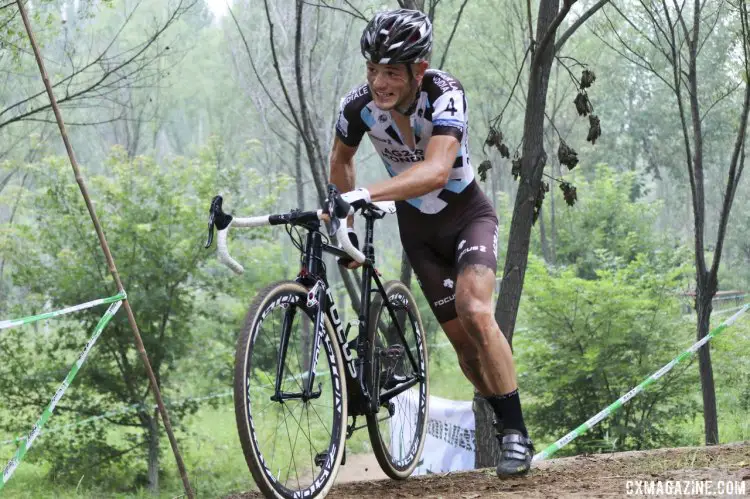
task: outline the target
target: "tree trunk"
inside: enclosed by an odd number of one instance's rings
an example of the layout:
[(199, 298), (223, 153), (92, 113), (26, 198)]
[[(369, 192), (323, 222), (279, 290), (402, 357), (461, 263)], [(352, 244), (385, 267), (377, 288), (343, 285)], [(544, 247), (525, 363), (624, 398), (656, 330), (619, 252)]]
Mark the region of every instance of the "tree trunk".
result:
[[(706, 445), (714, 445), (718, 443), (718, 422), (715, 389), (710, 352), (710, 343), (706, 343), (698, 352), (699, 366), (703, 403), (705, 441)], [(709, 333), (710, 323), (710, 317), (712, 310), (712, 300), (718, 286), (715, 278), (710, 273), (707, 277), (699, 279), (696, 292), (697, 332), (697, 341), (703, 338)]]
[(148, 491), (153, 494), (158, 494), (159, 490), (159, 435), (157, 417), (155, 413), (153, 416), (148, 416)]
[(304, 188), (301, 159), (301, 140), (298, 133), (295, 143), (295, 177), (296, 183), (297, 203), (297, 207), (302, 210), (304, 206)]
[[(508, 242), (504, 272), (499, 297), (495, 311), (495, 317), (501, 329), (511, 344), (520, 301), (527, 262), (535, 201), (539, 193), (543, 171), (547, 158), (543, 143), (543, 132), (550, 71), (554, 57), (554, 43), (550, 43), (544, 52), (533, 58), (529, 80), (523, 139), (523, 152), (520, 182), (516, 198)], [(546, 33), (550, 27), (558, 12), (558, 0), (541, 0), (536, 33)]]
[[(554, 35), (542, 54), (531, 54), (532, 63), (530, 68), (523, 138), (523, 152), (521, 172), (508, 241), (504, 272), (495, 311), (495, 318), (511, 346), (513, 333), (521, 296), (529, 249), (535, 199), (538, 194), (547, 157), (544, 148), (544, 125), (549, 77), (555, 51)], [(486, 402), (475, 396), (474, 410), (477, 445), (475, 452), (475, 467), (494, 466), (499, 452), (497, 441), (494, 437), (495, 430), (492, 424), (493, 412)], [(541, 34), (548, 32), (558, 14), (559, 0), (540, 0), (536, 33)]]
[(493, 425), (494, 417), (494, 412), (492, 408), (483, 396), (475, 392), (473, 403), (473, 410), (475, 418), (475, 438), (476, 442), (475, 455), (475, 468), (480, 468), (495, 467), (499, 455), (499, 446), (495, 434), (495, 430)]

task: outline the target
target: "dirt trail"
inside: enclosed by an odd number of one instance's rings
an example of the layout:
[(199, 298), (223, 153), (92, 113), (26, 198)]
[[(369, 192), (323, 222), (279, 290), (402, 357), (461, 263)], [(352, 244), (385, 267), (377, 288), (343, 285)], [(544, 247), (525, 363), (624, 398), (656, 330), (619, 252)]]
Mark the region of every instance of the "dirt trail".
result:
[[(750, 442), (709, 447), (693, 447), (579, 456), (568, 458), (552, 459), (535, 465), (527, 477), (499, 480), (491, 469), (415, 477), (402, 481), (379, 479), (383, 475), (372, 456), (351, 456), (346, 466), (342, 468), (336, 483), (328, 498), (446, 498), (470, 499), (515, 497), (554, 498), (592, 497), (619, 497), (633, 494), (638, 497), (638, 482), (662, 481), (662, 486), (681, 487), (680, 496), (705, 496), (710, 494), (693, 493), (694, 481), (711, 481), (711, 491), (717, 493), (722, 486), (725, 493), (731, 488), (736, 493), (719, 497), (750, 497)], [(241, 499), (262, 497), (253, 492), (231, 496), (231, 499)]]

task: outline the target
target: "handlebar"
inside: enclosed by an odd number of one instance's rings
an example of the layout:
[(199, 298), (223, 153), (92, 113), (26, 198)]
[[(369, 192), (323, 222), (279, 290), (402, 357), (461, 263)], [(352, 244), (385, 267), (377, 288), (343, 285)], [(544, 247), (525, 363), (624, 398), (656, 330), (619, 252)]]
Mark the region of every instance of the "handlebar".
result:
[[(223, 199), (220, 195), (213, 198), (209, 212), (208, 235), (205, 248), (209, 248), (213, 240), (213, 229), (217, 228), (217, 252), (219, 260), (237, 274), (243, 274), (244, 268), (229, 253), (227, 245), (228, 230), (233, 227), (254, 227), (292, 223), (300, 224), (317, 220), (330, 221), (329, 230), (329, 236), (336, 235), (342, 250), (358, 263), (364, 263), (366, 259), (365, 255), (352, 244), (347, 233), (346, 217), (353, 213), (352, 207), (342, 199), (335, 186), (331, 184), (328, 187), (328, 195), (325, 208), (308, 212), (294, 211), (284, 214), (268, 215), (245, 218), (237, 218), (223, 212), (222, 207)], [(395, 204), (390, 202), (371, 203), (383, 212), (395, 213)]]

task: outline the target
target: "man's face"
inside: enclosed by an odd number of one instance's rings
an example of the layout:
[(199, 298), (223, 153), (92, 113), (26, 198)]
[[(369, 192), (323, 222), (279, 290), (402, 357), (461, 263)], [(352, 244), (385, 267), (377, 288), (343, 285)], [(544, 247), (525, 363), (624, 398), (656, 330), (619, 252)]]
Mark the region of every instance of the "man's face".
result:
[(366, 64), (367, 68), (367, 80), (376, 106), (381, 109), (387, 111), (404, 104), (408, 104), (413, 96), (413, 80), (409, 75), (405, 64), (376, 64), (368, 61)]

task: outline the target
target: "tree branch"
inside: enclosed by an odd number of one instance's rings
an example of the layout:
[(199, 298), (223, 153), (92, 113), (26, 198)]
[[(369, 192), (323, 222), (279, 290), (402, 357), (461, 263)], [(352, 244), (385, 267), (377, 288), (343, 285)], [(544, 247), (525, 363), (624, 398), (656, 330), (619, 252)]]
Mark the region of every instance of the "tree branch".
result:
[(532, 60), (532, 67), (535, 66), (546, 50), (555, 37), (557, 29), (568, 14), (572, 5), (577, 0), (563, 0), (563, 7), (549, 26), (541, 42), (537, 47), (535, 47), (536, 52)]
[[(533, 47), (534, 41), (532, 21), (531, 0), (527, 0), (526, 4), (527, 10), (527, 17), (529, 37), (529, 45)], [(533, 48), (532, 51), (533, 53)]]
[(651, 73), (664, 83), (671, 90), (676, 91), (673, 85), (654, 68), (648, 60), (633, 50), (621, 36), (617, 32), (616, 28), (605, 12), (605, 16), (612, 32), (619, 43), (628, 53), (626, 53), (616, 48), (592, 29), (592, 33), (603, 43), (609, 48), (631, 63)]
[[(620, 16), (628, 25), (654, 48), (664, 56), (671, 64), (670, 55), (662, 45), (654, 41), (645, 33), (627, 16), (614, 4), (611, 5)], [(652, 25), (656, 30), (657, 41), (660, 32), (667, 40), (667, 37), (661, 25), (648, 7), (642, 1), (641, 3), (645, 11), (646, 11)], [(607, 15), (607, 19), (612, 27), (612, 23)]]
[(247, 40), (232, 9), (228, 5), (228, 11), (230, 14), (243, 42), (246, 52), (250, 61), (251, 67), (261, 87), (271, 103), (274, 107), (289, 124), (296, 128), (295, 124), (289, 116), (282, 110), (273, 97), (264, 83), (264, 81), (259, 74)]
[(601, 8), (612, 0), (600, 0), (582, 15), (569, 27), (565, 31), (558, 40), (555, 45), (555, 53), (558, 53), (567, 41), (578, 29), (582, 25)]
[(745, 67), (745, 95), (740, 119), (740, 123), (730, 163), (726, 191), (720, 217), (719, 228), (717, 236), (717, 243), (711, 268), (711, 275), (716, 276), (717, 274), (730, 212), (738, 184), (744, 168), (744, 154), (748, 117), (750, 110), (750, 84), (747, 80), (750, 75), (750, 42), (748, 38), (750, 34), (750, 19), (748, 15), (747, 4), (741, 1), (739, 7), (740, 11), (741, 29)]
[[(700, 108), (698, 99), (697, 50), (699, 36), (700, 16), (699, 2), (696, 0), (694, 11), (693, 28), (693, 36), (688, 45), (689, 49), (689, 79), (688, 94), (693, 131), (694, 148), (693, 171), (695, 190), (694, 206), (695, 216), (695, 229), (696, 257), (699, 276), (704, 276), (706, 272), (704, 250), (705, 212), (705, 191), (703, 157), (703, 136), (700, 118)], [(685, 32), (685, 38), (689, 37), (681, 9), (678, 9), (678, 18)], [(677, 8), (676, 0), (672, 0)]]
[(700, 118), (701, 122), (708, 116), (713, 108), (722, 101), (734, 93), (740, 86), (742, 82), (739, 82), (731, 88), (725, 93), (717, 98), (709, 107), (706, 111)]
[(709, 28), (702, 42), (699, 43), (698, 50), (699, 55), (704, 45), (708, 40), (715, 29), (720, 17), (722, 7), (725, 3), (725, 1), (721, 0), (718, 8), (716, 12), (716, 15), (713, 22)]
[(468, 0), (464, 0), (459, 10), (452, 30), (447, 42), (438, 68), (442, 70), (452, 41), (455, 34), (463, 12)]
[(352, 11), (326, 4), (325, 0), (320, 0), (320, 3), (314, 3), (307, 1), (303, 0), (303, 3), (310, 6), (317, 7), (327, 8), (333, 10), (343, 12), (357, 19), (360, 19), (366, 22), (369, 20), (347, 0), (344, 1), (349, 7), (353, 9)]
[(302, 61), (301, 53), (302, 39), (302, 26), (303, 2), (298, 0), (296, 11), (295, 28), (295, 74), (302, 124), (302, 138), (306, 145), (311, 146), (312, 151), (317, 157), (321, 171), (315, 168), (314, 158), (310, 158), (312, 173), (321, 203), (325, 197), (325, 164), (322, 154), (320, 144), (311, 119), (304, 93)]
[[(84, 98), (90, 93), (100, 92), (104, 88), (111, 87), (107, 92), (116, 91), (112, 87), (143, 70), (160, 57), (164, 55), (167, 49), (159, 51), (152, 59), (144, 61), (139, 59), (163, 33), (186, 11), (196, 4), (197, 0), (183, 7), (184, 0), (181, 0), (177, 7), (173, 10), (168, 19), (150, 37), (146, 42), (125, 51), (112, 58), (105, 58), (106, 53), (115, 42), (120, 33), (128, 23), (135, 10), (131, 11), (118, 32), (105, 49), (92, 61), (51, 87), (55, 88), (67, 82), (95, 65), (105, 66), (107, 62), (125, 54), (133, 53), (124, 60), (105, 70), (100, 76), (85, 84), (85, 86), (72, 94), (67, 93), (58, 99), (58, 104), (72, 101), (80, 98)], [(47, 103), (15, 116), (0, 123), (1, 128), (18, 121), (23, 120), (32, 115), (50, 109), (52, 104)], [(1, 115), (42, 95), (47, 91), (43, 90), (0, 111)], [(117, 75), (120, 70), (130, 67), (132, 65), (137, 66), (126, 74), (107, 82), (111, 75)]]
[(264, 2), (266, 17), (269, 28), (269, 36), (272, 59), (274, 68), (286, 102), (293, 119), (292, 125), (301, 133), (303, 129), (303, 127), (297, 114), (296, 109), (290, 97), (285, 81), (281, 72), (278, 56), (276, 50), (276, 46), (274, 36), (274, 25), (270, 16), (270, 10), (268, 6), (268, 1), (264, 0)]
[(525, 62), (531, 50), (530, 46), (526, 51), (521, 66), (518, 71), (515, 81), (510, 93), (509, 97), (501, 111), (501, 112), (496, 118), (492, 120), (492, 125), (497, 126), (502, 120), (503, 115), (512, 97), (513, 97), (516, 86), (517, 86), (521, 76)]

